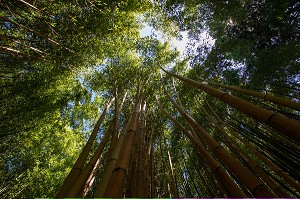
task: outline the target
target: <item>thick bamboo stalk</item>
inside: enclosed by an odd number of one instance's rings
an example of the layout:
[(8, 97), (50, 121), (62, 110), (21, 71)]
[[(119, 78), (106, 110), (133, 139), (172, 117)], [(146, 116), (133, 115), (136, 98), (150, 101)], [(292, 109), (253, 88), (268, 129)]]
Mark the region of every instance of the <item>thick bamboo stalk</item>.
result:
[(160, 109), (177, 127), (187, 136), (199, 153), (199, 154), (206, 162), (210, 168), (217, 178), (225, 188), (229, 194), (228, 196), (231, 197), (236, 197), (243, 198), (248, 196), (237, 186), (237, 185), (224, 169), (212, 156), (202, 145), (201, 143), (196, 141), (195, 137), (180, 124), (180, 123), (164, 110), (162, 106), (157, 102), (158, 105)]
[(151, 174), (150, 181), (150, 198), (152, 198), (156, 197), (155, 194), (155, 182), (154, 178), (155, 174), (154, 157), (154, 147), (152, 142), (151, 146), (150, 157), (150, 176)]
[(135, 140), (132, 155), (130, 159), (129, 168), (126, 181), (125, 198), (131, 198), (135, 197), (134, 193), (136, 184), (136, 180), (135, 179), (136, 175), (137, 157), (138, 151), (137, 146), (138, 138), (136, 135)]
[(193, 118), (184, 111), (182, 107), (181, 107), (165, 92), (172, 103), (179, 112), (185, 119), (188, 123), (190, 123), (199, 135), (205, 141), (212, 151), (234, 174), (247, 188), (253, 195), (255, 197), (272, 197), (271, 193), (263, 183), (254, 175), (250, 172), (227, 151), (210, 136)]
[(215, 86), (227, 89), (241, 93), (247, 95), (259, 98), (264, 100), (265, 101), (269, 101), (295, 110), (300, 111), (300, 103), (295, 102), (291, 100), (286, 99), (268, 94), (250, 90), (240, 88), (235, 86), (223, 85), (208, 81), (208, 83), (214, 86)]
[[(127, 122), (126, 123), (121, 132), (118, 140), (110, 158), (105, 168), (102, 176), (96, 191), (94, 195), (94, 197), (98, 198), (102, 198), (104, 193), (106, 189), (113, 170), (115, 166), (115, 164), (119, 156), (119, 154), (121, 150), (125, 136), (125, 132), (126, 133), (128, 128), (129, 122)], [(131, 120), (131, 115), (129, 118), (129, 121)]]
[(209, 121), (213, 123), (214, 125), (218, 130), (226, 139), (230, 148), (234, 148), (243, 159), (247, 162), (248, 166), (256, 172), (261, 178), (271, 189), (276, 195), (272, 196), (275, 197), (281, 197), (281, 198), (285, 197), (289, 197), (281, 188), (279, 184), (278, 184), (264, 172), (264, 170), (247, 154), (236, 144), (235, 143), (226, 133), (216, 122), (217, 121), (213, 120), (206, 110), (203, 107), (202, 109), (203, 111), (209, 120)]
[(111, 127), (107, 132), (103, 138), (96, 151), (92, 157), (89, 162), (85, 167), (81, 174), (76, 181), (70, 191), (67, 195), (66, 197), (78, 197), (80, 193), (92, 172), (96, 164), (96, 163), (100, 157), (107, 142), (111, 133)]
[(146, 147), (146, 152), (147, 150), (145, 161), (146, 159), (145, 174), (145, 193), (146, 197), (150, 198), (151, 197), (150, 193), (151, 187), (150, 183), (151, 185), (151, 153), (153, 141), (153, 131), (151, 131), (150, 134), (150, 138), (148, 138), (148, 143)]
[(85, 163), (88, 156), (93, 143), (99, 130), (100, 126), (102, 123), (109, 108), (114, 100), (114, 97), (108, 104), (103, 111), (92, 132), (89, 138), (87, 143), (83, 149), (75, 163), (67, 177), (59, 191), (56, 196), (57, 198), (65, 197), (69, 192), (75, 182), (80, 175), (84, 166)]
[(221, 119), (213, 110), (209, 104), (210, 103), (207, 103), (214, 116), (216, 117), (218, 121), (220, 121), (222, 125), (228, 129), (232, 135), (233, 135), (238, 139), (254, 154), (258, 157), (267, 165), (278, 175), (281, 177), (288, 183), (297, 190), (300, 190), (300, 184), (297, 182), (292, 178), (284, 171), (269, 159), (269, 158), (262, 154), (251, 145), (242, 137), (234, 130)]
[[(117, 89), (115, 89), (115, 99), (116, 97), (115, 104), (115, 110), (113, 122), (113, 129), (111, 142), (109, 152), (110, 150), (109, 155), (110, 158), (112, 152), (113, 152), (115, 145), (118, 139), (119, 127), (119, 122), (118, 118), (119, 112), (119, 107), (121, 110), (123, 103), (122, 103), (120, 108), (118, 105), (118, 99), (117, 94), (118, 96)], [(126, 97), (126, 94), (123, 96)]]
[(100, 169), (100, 159), (97, 160), (99, 161), (97, 161), (95, 166), (92, 172), (84, 186), (83, 189), (82, 189), (79, 197), (85, 198), (87, 196), (88, 192), (92, 186), (95, 180), (96, 176), (97, 176)]
[(225, 93), (205, 84), (200, 83), (191, 79), (174, 74), (167, 71), (163, 69), (166, 73), (183, 81), (194, 87), (198, 88), (211, 95), (218, 98), (223, 101), (230, 105), (247, 114), (255, 119), (268, 125), (272, 127), (280, 132), (284, 135), (300, 143), (300, 123), (293, 119), (288, 118), (280, 114), (264, 109), (244, 100), (243, 100), (232, 95), (227, 93)]
[[(128, 121), (127, 121), (124, 126), (119, 136), (120, 137), (116, 136), (116, 140), (117, 140), (115, 144), (111, 143), (110, 150), (108, 157), (109, 158), (108, 163), (107, 163), (100, 181), (96, 190), (94, 194), (95, 197), (103, 197), (106, 188), (112, 173), (114, 167), (120, 152), (123, 142), (128, 126)], [(122, 108), (127, 96), (127, 92), (125, 92), (121, 105), (118, 108), (117, 99), (116, 99), (115, 103), (114, 126), (114, 131), (118, 136), (119, 125), (119, 121), (115, 121), (118, 120), (119, 109), (123, 109)], [(129, 120), (130, 122), (131, 116), (131, 115), (130, 115)], [(116, 95), (117, 98), (117, 92), (115, 95)], [(113, 147), (111, 146), (114, 145)]]
[(132, 115), (132, 118), (129, 124), (128, 131), (124, 139), (123, 146), (118, 159), (117, 161), (107, 188), (104, 194), (104, 197), (117, 197), (121, 198), (122, 196), (123, 189), (125, 182), (128, 166), (129, 166), (130, 158), (132, 152), (134, 140), (137, 130), (137, 122), (140, 109), (140, 102), (139, 97), (137, 94), (134, 111)]
[(146, 120), (145, 111), (146, 107), (146, 103), (145, 102), (141, 111), (140, 119), (141, 127), (139, 131), (139, 138), (137, 159), (137, 163), (136, 182), (136, 188), (135, 192), (134, 197), (142, 198), (146, 197), (145, 193), (144, 172), (144, 157), (145, 151), (144, 153), (145, 147), (144, 148), (145, 142), (145, 134), (146, 128), (145, 130)]

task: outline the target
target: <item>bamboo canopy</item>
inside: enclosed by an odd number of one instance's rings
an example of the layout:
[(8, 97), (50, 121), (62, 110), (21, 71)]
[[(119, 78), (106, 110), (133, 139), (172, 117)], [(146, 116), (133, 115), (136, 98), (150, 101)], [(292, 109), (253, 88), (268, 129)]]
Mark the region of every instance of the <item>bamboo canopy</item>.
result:
[[(0, 198), (41, 198), (45, 197), (68, 198), (300, 198), (300, 105), (299, 64), (300, 50), (298, 1), (210, 1), (172, 0), (58, 1), (9, 0), (0, 2), (0, 91)], [(183, 43), (188, 40), (184, 53), (180, 53), (172, 41), (182, 36)], [(156, 35), (158, 29), (162, 37)]]

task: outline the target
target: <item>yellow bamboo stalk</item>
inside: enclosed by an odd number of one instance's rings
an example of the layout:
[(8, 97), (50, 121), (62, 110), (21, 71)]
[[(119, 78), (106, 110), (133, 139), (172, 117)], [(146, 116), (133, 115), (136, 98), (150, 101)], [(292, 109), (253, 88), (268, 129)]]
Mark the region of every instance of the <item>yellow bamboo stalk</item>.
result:
[(213, 123), (214, 125), (223, 136), (227, 139), (230, 146), (228, 147), (233, 147), (243, 159), (247, 162), (248, 166), (256, 172), (261, 178), (271, 189), (276, 195), (272, 196), (275, 197), (279, 197), (283, 198), (285, 197), (289, 197), (281, 188), (281, 186), (277, 183), (265, 173), (263, 169), (259, 166), (257, 162), (254, 160), (247, 154), (241, 149), (241, 147), (236, 144), (235, 144), (234, 140), (227, 135), (224, 129), (221, 128), (216, 122), (208, 113), (205, 109), (206, 108), (202, 108), (203, 111), (209, 120), (209, 121)]
[(251, 103), (236, 97), (230, 94), (225, 93), (205, 84), (200, 83), (191, 79), (174, 74), (162, 69), (168, 74), (181, 80), (185, 82), (194, 87), (198, 88), (211, 95), (218, 98), (228, 104), (234, 107), (250, 116), (259, 121), (265, 123), (270, 126), (277, 130), (286, 136), (300, 143), (300, 123), (293, 119), (288, 118), (278, 113), (273, 112), (262, 108)]
[(172, 103), (179, 112), (185, 119), (188, 123), (190, 123), (199, 135), (207, 144), (215, 155), (231, 170), (234, 174), (246, 187), (253, 195), (255, 197), (272, 197), (271, 193), (263, 183), (254, 175), (248, 170), (239, 162), (227, 151), (210, 136), (192, 117), (184, 111), (182, 107), (181, 107), (169, 96), (167, 92), (165, 92)]
[(207, 104), (210, 109), (219, 122), (220, 121), (222, 125), (228, 129), (232, 135), (233, 135), (238, 139), (254, 154), (258, 157), (267, 165), (278, 175), (281, 177), (288, 183), (297, 190), (300, 190), (300, 184), (297, 182), (292, 178), (284, 171), (269, 159), (269, 158), (262, 154), (251, 145), (242, 137), (234, 130), (228, 125), (215, 113), (207, 101)]
[(132, 115), (132, 118), (129, 124), (128, 131), (124, 139), (123, 146), (116, 164), (106, 190), (103, 197), (116, 197), (121, 198), (125, 182), (128, 166), (129, 168), (130, 157), (132, 152), (134, 140), (137, 130), (137, 125), (138, 117), (140, 109), (140, 103), (139, 96), (137, 96), (136, 99), (134, 111)]
[[(104, 170), (103, 175), (102, 175), (98, 186), (96, 191), (94, 195), (95, 198), (102, 198), (107, 187), (109, 180), (111, 176), (117, 160), (118, 159), (125, 136), (125, 132), (126, 133), (128, 128), (129, 122), (127, 122), (126, 123), (121, 132), (118, 140), (110, 158)], [(129, 121), (131, 120), (131, 115), (129, 118)]]
[(134, 197), (142, 198), (146, 197), (145, 189), (144, 184), (145, 186), (144, 179), (144, 163), (145, 137), (144, 139), (145, 135), (146, 128), (145, 130), (146, 120), (145, 111), (146, 107), (146, 103), (144, 103), (144, 104), (141, 111), (140, 119), (141, 127), (139, 130), (139, 138), (137, 160), (136, 182), (136, 188), (135, 192)]
[(96, 163), (100, 157), (107, 142), (111, 133), (111, 126), (110, 128), (105, 135), (102, 140), (94, 154), (88, 163), (85, 167), (81, 174), (76, 181), (70, 191), (67, 195), (66, 197), (72, 198), (73, 197), (78, 197), (80, 193), (92, 172), (96, 164)]
[(163, 107), (157, 102), (158, 105), (160, 109), (177, 127), (187, 136), (199, 153), (200, 156), (205, 160), (215, 176), (220, 181), (222, 186), (224, 187), (227, 192), (228, 193), (226, 193), (228, 197), (233, 197), (244, 198), (248, 196), (238, 187), (238, 186), (225, 170), (213, 157), (192, 134), (192, 133), (186, 130), (179, 122), (163, 109)]
[(169, 147), (167, 143), (165, 143), (167, 153), (168, 157), (168, 165), (170, 170), (171, 178), (171, 189), (170, 193), (172, 198), (176, 198), (180, 197), (178, 195), (177, 187), (175, 179), (174, 171), (172, 161), (169, 150)]
[(281, 97), (274, 96), (266, 93), (263, 93), (255, 91), (244, 89), (234, 86), (224, 85), (218, 84), (211, 81), (208, 81), (208, 83), (214, 86), (215, 86), (227, 89), (241, 93), (247, 95), (259, 98), (264, 100), (265, 101), (269, 101), (295, 110), (300, 111), (300, 103), (295, 102), (291, 100), (285, 99)]
[(98, 132), (99, 128), (102, 123), (109, 108), (114, 100), (114, 97), (108, 104), (103, 111), (92, 132), (90, 136), (88, 141), (83, 149), (68, 175), (59, 191), (56, 196), (57, 198), (65, 197), (69, 192), (75, 182), (80, 175), (90, 151), (90, 150)]

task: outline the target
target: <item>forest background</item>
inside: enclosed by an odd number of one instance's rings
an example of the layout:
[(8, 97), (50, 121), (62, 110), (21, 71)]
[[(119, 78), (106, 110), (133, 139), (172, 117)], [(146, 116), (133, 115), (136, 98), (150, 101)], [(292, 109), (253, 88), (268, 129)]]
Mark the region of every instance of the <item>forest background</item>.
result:
[[(0, 194), (1, 198), (18, 198), (53, 197), (59, 190), (87, 140), (99, 117), (110, 100), (115, 97), (116, 104), (112, 107), (121, 107), (117, 116), (118, 120), (117, 131), (121, 130), (130, 114), (137, 92), (142, 95), (141, 99), (145, 104), (146, 132), (153, 132), (145, 135), (147, 141), (152, 140), (156, 175), (155, 180), (155, 190), (148, 190), (151, 197), (226, 197), (226, 191), (222, 190), (207, 164), (198, 154), (180, 128), (164, 114), (158, 103), (187, 129), (191, 128), (172, 105), (171, 100), (175, 99), (204, 129), (240, 162), (248, 168), (248, 163), (230, 143), (230, 139), (259, 164), (267, 175), (277, 183), (289, 197), (299, 197), (300, 162), (299, 139), (283, 134), (276, 130), (202, 91), (196, 89), (163, 71), (163, 69), (200, 82), (205, 82), (268, 110), (273, 111), (299, 122), (300, 114), (298, 108), (289, 108), (231, 90), (219, 85), (228, 85), (273, 95), (299, 103), (300, 97), (300, 1), (262, 0), (257, 1), (245, 0), (221, 1), (199, 0), (177, 0), (153, 1), (145, 0), (105, 1), (91, 0), (61, 1), (5, 0), (0, 2), (0, 60)], [(227, 138), (218, 133), (218, 127), (212, 120), (217, 120), (217, 115), (249, 144), (287, 173), (296, 184), (288, 183), (268, 166), (244, 144), (226, 130)], [(94, 152), (104, 136), (114, 118), (116, 108), (110, 108), (101, 126), (90, 154)], [(185, 55), (181, 57), (177, 50), (172, 48), (169, 41), (180, 36), (182, 31), (187, 32), (189, 41)], [(140, 37), (140, 30), (146, 25), (164, 34), (164, 40), (159, 40), (154, 36)], [(234, 174), (228, 171), (228, 175), (232, 177), (249, 198), (254, 194), (238, 180)], [(87, 193), (91, 196), (95, 191), (101, 177), (97, 177)], [(106, 165), (109, 151), (109, 145), (104, 150), (100, 165)], [(213, 45), (202, 38), (204, 32), (215, 41)], [(97, 175), (102, 176), (105, 166), (99, 166)], [(226, 163), (220, 163), (226, 168)]]

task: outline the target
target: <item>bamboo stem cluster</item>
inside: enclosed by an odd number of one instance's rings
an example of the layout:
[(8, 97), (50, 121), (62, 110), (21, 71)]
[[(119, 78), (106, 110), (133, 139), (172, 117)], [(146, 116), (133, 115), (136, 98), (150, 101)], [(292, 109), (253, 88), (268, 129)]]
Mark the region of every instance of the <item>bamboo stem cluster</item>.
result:
[[(290, 187), (294, 193), (300, 190), (299, 183), (266, 155), (259, 151), (244, 137), (222, 119), (207, 101), (199, 108), (196, 116), (183, 106), (179, 99), (172, 96), (165, 89), (165, 95), (170, 103), (176, 110), (176, 118), (166, 110), (160, 102), (156, 99), (157, 114), (162, 113), (167, 117), (184, 136), (185, 140), (189, 143), (195, 152), (187, 151), (181, 151), (182, 161), (175, 159), (173, 142), (169, 143), (171, 138), (167, 136), (163, 129), (158, 130), (148, 117), (147, 104), (141, 93), (135, 94), (132, 111), (119, 134), (119, 118), (122, 108), (118, 103), (116, 91), (115, 93), (114, 114), (110, 127), (101, 140), (101, 142), (87, 163), (88, 156), (100, 126), (113, 100), (105, 108), (92, 133), (87, 143), (56, 197), (85, 197), (89, 188), (93, 197), (180, 197), (194, 197), (203, 194), (213, 197), (289, 197)], [(234, 107), (257, 121), (262, 122), (279, 131), (282, 136), (295, 142), (299, 142), (299, 122), (274, 112), (265, 109), (239, 98), (202, 83), (165, 71), (168, 74), (192, 86), (200, 89), (206, 93)], [(274, 98), (234, 87), (218, 85), (209, 82), (213, 85), (256, 97), (262, 97), (275, 103), (281, 100), (278, 97)], [(278, 179), (283, 179), (288, 185), (287, 190)], [(199, 122), (198, 117), (204, 118), (205, 123)], [(101, 162), (100, 158), (105, 154), (106, 159)], [(195, 161), (186, 161), (186, 156)], [(272, 174), (280, 176), (276, 179)], [(154, 116), (156, 121), (160, 116)], [(101, 169), (101, 175), (96, 175)], [(277, 103), (284, 106), (286, 103)], [(200, 163), (202, 168), (198, 169)]]

